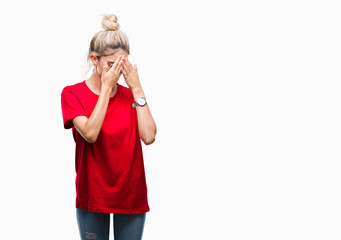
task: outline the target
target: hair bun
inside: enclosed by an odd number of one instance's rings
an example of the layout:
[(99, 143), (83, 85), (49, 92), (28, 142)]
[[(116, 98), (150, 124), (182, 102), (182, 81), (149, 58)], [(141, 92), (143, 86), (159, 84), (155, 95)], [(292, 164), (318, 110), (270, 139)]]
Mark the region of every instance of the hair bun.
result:
[(105, 15), (102, 20), (102, 27), (106, 30), (110, 31), (114, 31), (118, 30), (120, 26), (117, 22), (117, 17), (113, 14), (109, 15)]

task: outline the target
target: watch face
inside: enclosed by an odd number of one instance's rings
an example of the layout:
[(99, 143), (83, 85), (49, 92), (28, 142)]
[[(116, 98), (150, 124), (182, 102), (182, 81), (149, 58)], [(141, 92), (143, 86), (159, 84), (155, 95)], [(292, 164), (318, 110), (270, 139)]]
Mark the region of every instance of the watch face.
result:
[(141, 105), (145, 105), (146, 102), (144, 98), (139, 98), (137, 101), (138, 104)]

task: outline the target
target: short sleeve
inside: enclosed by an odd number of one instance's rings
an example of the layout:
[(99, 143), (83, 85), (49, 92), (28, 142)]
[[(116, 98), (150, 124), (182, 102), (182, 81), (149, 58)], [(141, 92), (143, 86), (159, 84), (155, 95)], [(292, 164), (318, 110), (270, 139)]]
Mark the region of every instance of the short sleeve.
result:
[(80, 116), (87, 116), (87, 115), (81, 103), (75, 94), (70, 87), (65, 87), (62, 92), (61, 95), (61, 105), (63, 118), (64, 128), (68, 129), (74, 126), (73, 125), (72, 121), (75, 117)]

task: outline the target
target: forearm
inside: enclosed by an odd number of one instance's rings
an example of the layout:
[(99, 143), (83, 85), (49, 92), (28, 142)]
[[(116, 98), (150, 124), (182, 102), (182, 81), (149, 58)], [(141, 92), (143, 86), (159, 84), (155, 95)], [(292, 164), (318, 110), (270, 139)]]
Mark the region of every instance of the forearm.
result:
[[(149, 108), (148, 104), (147, 103), (144, 107), (136, 106), (137, 115), (138, 119), (138, 125), (140, 137), (146, 145), (153, 143), (155, 139), (156, 131), (156, 125)], [(137, 87), (132, 90), (134, 97), (135, 102), (139, 97), (145, 97), (145, 95), (143, 91), (141, 86)]]
[(106, 113), (108, 107), (108, 103), (110, 98), (111, 89), (104, 87), (103, 85), (98, 99), (95, 107), (90, 117), (86, 121), (85, 123), (79, 122), (77, 127), (76, 125), (76, 127), (81, 133), (84, 138), (88, 141), (92, 143), (96, 141), (101, 129)]

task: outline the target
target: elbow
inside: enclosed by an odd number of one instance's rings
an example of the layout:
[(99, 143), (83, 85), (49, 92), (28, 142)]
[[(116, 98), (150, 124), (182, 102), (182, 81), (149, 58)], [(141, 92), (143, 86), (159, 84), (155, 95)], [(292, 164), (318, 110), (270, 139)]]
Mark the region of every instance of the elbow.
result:
[(81, 136), (88, 142), (91, 143), (95, 143), (97, 140), (99, 134), (100, 133), (93, 128), (95, 127), (89, 127), (87, 124), (88, 120), (84, 120), (87, 118), (83, 116), (80, 118), (75, 118), (73, 121), (73, 125)]
[(89, 133), (88, 134), (84, 134), (84, 138), (87, 142), (91, 143), (95, 143), (97, 141), (98, 135), (93, 134)]
[(141, 138), (145, 145), (152, 145), (150, 144), (154, 143), (156, 134), (156, 129), (155, 127), (154, 131), (153, 131), (148, 134), (144, 134), (143, 138)]
[(145, 145), (149, 145), (153, 143), (154, 143), (157, 131), (155, 124), (154, 127), (145, 132), (141, 133), (143, 134), (140, 133), (140, 136)]
[(85, 138), (87, 142), (91, 143), (95, 143), (97, 140), (97, 138)]
[(142, 139), (145, 145), (151, 145), (155, 140), (155, 136), (151, 137), (149, 137)]

